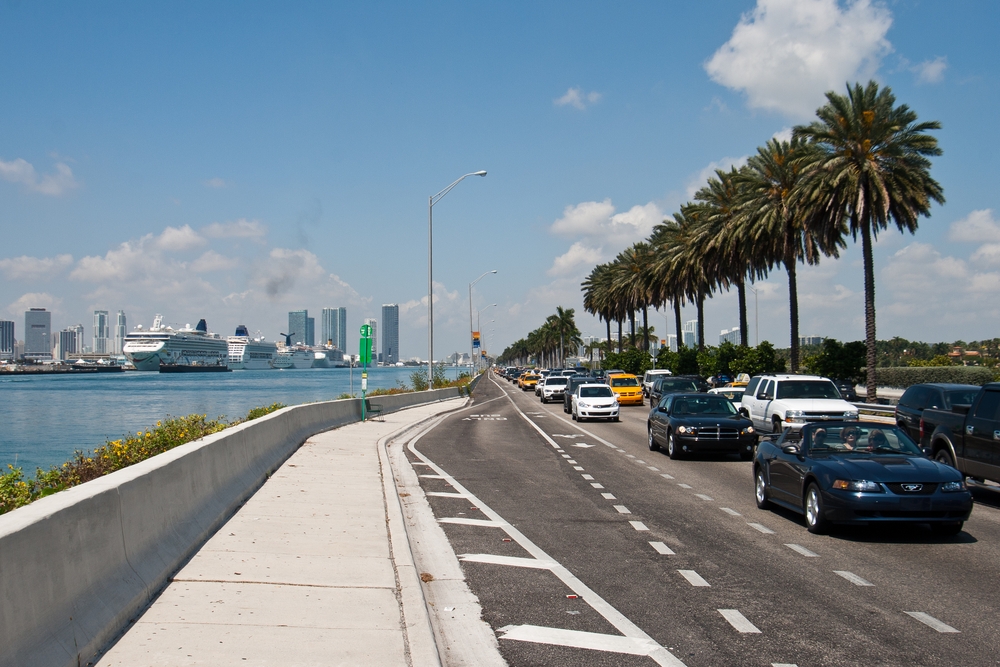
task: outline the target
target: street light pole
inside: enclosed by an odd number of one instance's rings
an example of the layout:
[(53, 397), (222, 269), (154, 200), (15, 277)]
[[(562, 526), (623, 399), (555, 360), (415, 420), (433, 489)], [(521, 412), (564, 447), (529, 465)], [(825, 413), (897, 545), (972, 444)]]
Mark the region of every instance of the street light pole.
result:
[[(473, 336), (474, 337), (473, 321), (472, 317), (473, 313), (472, 296), (472, 289), (474, 285), (487, 275), (492, 274), (496, 274), (498, 270), (492, 270), (486, 272), (469, 284), (470, 330), (470, 369), (474, 375), (476, 365)], [(482, 338), (482, 334), (480, 330), (480, 335)]]
[[(481, 327), (480, 329), (481, 324), (480, 320), (481, 316), (481, 312), (482, 312), (492, 307), (494, 307), (498, 305), (495, 303), (477, 311), (477, 327), (481, 331)], [(477, 366), (478, 364), (478, 360), (476, 360)]]
[(486, 176), (487, 172), (482, 170), (463, 175), (437, 194), (429, 197), (428, 204), (428, 388), (433, 390), (433, 231), (432, 216), (433, 206), (449, 192), (460, 182), (469, 176)]

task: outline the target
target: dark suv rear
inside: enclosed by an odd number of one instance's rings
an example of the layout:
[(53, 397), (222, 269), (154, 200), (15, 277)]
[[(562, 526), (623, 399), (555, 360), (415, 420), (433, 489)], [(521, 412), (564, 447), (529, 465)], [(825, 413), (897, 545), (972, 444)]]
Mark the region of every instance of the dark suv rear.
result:
[(569, 378), (563, 395), (564, 405), (564, 412), (568, 414), (572, 413), (571, 406), (571, 402), (572, 396), (576, 389), (579, 385), (597, 382), (594, 377), (587, 375), (574, 375)]
[(663, 395), (674, 393), (687, 393), (691, 392), (704, 393), (709, 389), (707, 381), (703, 377), (695, 375), (673, 375), (659, 377), (655, 379), (650, 390), (650, 405), (654, 407), (658, 404)]
[(953, 405), (971, 405), (979, 392), (980, 387), (972, 385), (941, 383), (928, 383), (909, 386), (903, 394), (895, 410), (895, 422), (916, 442), (920, 442), (920, 421), (924, 409), (932, 409), (951, 410)]

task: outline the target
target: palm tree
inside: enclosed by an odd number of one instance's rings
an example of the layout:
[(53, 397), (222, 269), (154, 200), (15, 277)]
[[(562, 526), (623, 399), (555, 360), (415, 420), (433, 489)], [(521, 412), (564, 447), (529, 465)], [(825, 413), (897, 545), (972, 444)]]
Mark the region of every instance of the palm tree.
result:
[(627, 312), (631, 326), (632, 345), (635, 346), (636, 331), (635, 314), (641, 307), (644, 315), (644, 326), (648, 324), (648, 306), (651, 302), (649, 298), (649, 276), (648, 269), (651, 253), (649, 243), (639, 242), (619, 253), (613, 265), (613, 293), (621, 307)]
[(790, 320), (790, 365), (792, 372), (797, 372), (799, 365), (799, 339), (797, 285), (796, 269), (798, 262), (817, 264), (822, 254), (838, 256), (838, 246), (844, 245), (841, 236), (828, 230), (818, 230), (828, 232), (818, 236), (815, 228), (806, 225), (808, 214), (801, 200), (802, 170), (815, 152), (812, 146), (794, 136), (791, 141), (772, 139), (749, 159), (745, 169), (739, 172), (738, 180), (742, 188), (741, 203), (739, 207), (739, 232), (752, 247), (756, 259), (762, 265), (783, 264), (788, 275)]
[(930, 156), (942, 155), (937, 140), (926, 132), (942, 128), (938, 121), (917, 123), (917, 114), (905, 105), (895, 106), (896, 99), (888, 86), (881, 90), (875, 81), (848, 86), (846, 95), (827, 92), (827, 103), (817, 111), (818, 121), (794, 128), (793, 136), (806, 140), (818, 149), (813, 158), (804, 191), (815, 213), (809, 224), (839, 233), (849, 230), (855, 241), (861, 235), (864, 268), (867, 369), (867, 401), (876, 401), (876, 350), (875, 295), (872, 240), (892, 222), (900, 232), (916, 232), (920, 215), (929, 217), (931, 201), (944, 204), (943, 188), (930, 175)]
[(683, 337), (681, 330), (681, 306), (684, 299), (684, 292), (679, 278), (680, 268), (677, 256), (682, 248), (681, 229), (673, 219), (668, 219), (656, 226), (649, 240), (652, 251), (652, 257), (649, 269), (651, 281), (651, 300), (657, 303), (672, 303), (674, 309), (678, 348), (684, 346)]
[(594, 268), (581, 285), (584, 295), (583, 303), (585, 311), (597, 316), (606, 322), (608, 351), (610, 352), (611, 339), (611, 321), (614, 314), (614, 304), (611, 295), (611, 290), (613, 278), (610, 264), (600, 264)]
[(547, 321), (554, 331), (559, 337), (559, 355), (558, 366), (563, 367), (565, 359), (564, 348), (565, 342), (581, 344), (580, 333), (576, 325), (574, 315), (576, 309), (564, 309), (560, 306), (557, 306), (555, 315), (550, 315)]

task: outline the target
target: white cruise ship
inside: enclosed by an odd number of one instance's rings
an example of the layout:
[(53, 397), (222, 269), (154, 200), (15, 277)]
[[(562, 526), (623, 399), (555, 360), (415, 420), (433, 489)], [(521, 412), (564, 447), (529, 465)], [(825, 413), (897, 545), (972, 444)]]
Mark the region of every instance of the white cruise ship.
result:
[(273, 368), (280, 369), (305, 369), (312, 368), (315, 360), (315, 355), (311, 348), (301, 345), (296, 345), (279, 348), (275, 357), (271, 363)]
[(272, 363), (277, 354), (277, 343), (265, 341), (263, 337), (251, 338), (247, 327), (241, 324), (236, 327), (235, 335), (227, 337), (228, 349), (228, 367), (233, 370), (252, 370), (273, 369)]
[(209, 333), (204, 319), (200, 320), (196, 328), (187, 327), (176, 330), (162, 324), (162, 316), (157, 314), (151, 328), (145, 331), (141, 325), (125, 336), (123, 353), (136, 369), (142, 371), (180, 371), (185, 370), (198, 371), (227, 370), (228, 347), (227, 342), (217, 335)]

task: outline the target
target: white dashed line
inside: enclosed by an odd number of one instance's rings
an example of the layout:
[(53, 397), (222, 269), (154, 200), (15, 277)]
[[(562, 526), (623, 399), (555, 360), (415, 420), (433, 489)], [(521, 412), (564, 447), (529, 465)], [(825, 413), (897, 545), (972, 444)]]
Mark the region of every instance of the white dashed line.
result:
[(684, 483), (680, 483), (677, 485), (681, 488), (688, 489), (694, 488), (689, 485)]
[(759, 523), (748, 523), (749, 526), (755, 529), (764, 534), (774, 534), (774, 531)]
[(606, 488), (602, 485), (604, 484), (596, 483), (592, 483), (591, 486), (596, 489), (601, 489)]
[(572, 455), (566, 454), (561, 454), (562, 458), (569, 459), (573, 458), (572, 457)]
[(793, 663), (771, 663), (771, 667), (798, 667), (797, 664)]
[(613, 494), (609, 493), (603, 493), (601, 494), (604, 499), (611, 500), (615, 500), (616, 498)]
[(715, 500), (711, 497), (704, 494), (695, 494), (695, 496), (703, 500), (708, 501), (712, 501)]
[(806, 557), (819, 557), (819, 555), (800, 545), (796, 544), (785, 544), (785, 546), (802, 555)]
[(742, 515), (738, 512), (730, 508), (726, 507), (722, 507), (721, 510), (728, 514), (732, 516), (740, 516)]
[(923, 612), (903, 612), (930, 627), (940, 633), (959, 633), (960, 631)]
[(567, 462), (567, 463), (575, 465), (577, 464), (577, 461), (576, 461), (572, 459), (568, 459)]
[(848, 581), (858, 586), (874, 586), (874, 585), (861, 577), (849, 571), (834, 571), (834, 573), (842, 577)]
[(654, 466), (647, 466), (648, 469), (652, 471), (656, 472), (660, 471), (658, 470), (660, 469)]
[(665, 473), (661, 473), (661, 475), (660, 476), (666, 479), (671, 480), (675, 478), (671, 475)]
[(733, 609), (718, 609), (719, 613), (738, 631), (742, 633), (754, 633), (759, 634), (761, 631), (757, 628), (737, 610)]
[(662, 542), (654, 541), (648, 542), (659, 554), (664, 555), (675, 555), (675, 552), (668, 547)]
[(644, 465), (647, 463), (644, 461), (636, 458), (635, 463)]
[(578, 471), (582, 471), (586, 469), (585, 468), (581, 466), (574, 466), (574, 470)]
[(626, 506), (622, 505), (615, 505), (614, 507), (619, 513), (624, 514), (631, 514), (631, 512)]
[(630, 525), (637, 531), (647, 531), (649, 530), (642, 522), (638, 521), (629, 521)]
[(582, 477), (584, 479), (590, 481), (594, 480), (594, 478), (592, 475), (588, 474), (583, 474)]
[(692, 586), (699, 587), (710, 587), (710, 584), (704, 579), (694, 570), (677, 570)]
[[(627, 453), (627, 457), (635, 459), (636, 457), (634, 455), (628, 454)], [(623, 451), (625, 450), (621, 450), (619, 451)]]

